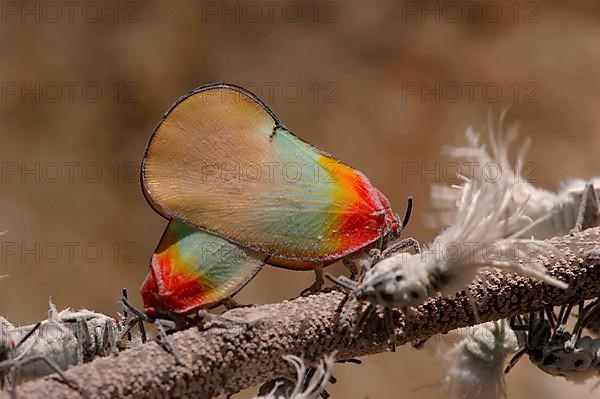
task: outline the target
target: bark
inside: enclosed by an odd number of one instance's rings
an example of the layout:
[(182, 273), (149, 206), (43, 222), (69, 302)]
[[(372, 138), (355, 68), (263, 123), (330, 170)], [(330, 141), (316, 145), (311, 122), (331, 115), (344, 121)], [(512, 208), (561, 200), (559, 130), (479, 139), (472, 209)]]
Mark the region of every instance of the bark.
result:
[[(337, 316), (340, 303), (345, 298), (345, 293), (335, 289), (314, 295), (273, 304), (231, 310), (223, 315), (241, 322), (235, 323), (208, 322), (201, 330), (194, 327), (172, 335), (172, 342), (180, 356), (181, 364), (154, 341), (123, 352), (117, 356), (97, 359), (90, 363), (68, 369), (66, 374), (85, 388), (85, 393), (92, 397), (110, 398), (125, 397), (185, 397), (208, 398), (222, 394), (231, 394), (281, 375), (294, 372), (282, 356), (291, 354), (303, 357), (308, 364), (314, 364), (326, 354), (337, 351), (337, 361), (389, 350), (382, 317), (371, 317), (362, 333), (350, 341), (351, 326), (359, 316), (359, 308), (350, 311), (349, 323), (340, 322)], [(576, 235), (560, 237), (550, 240), (564, 256), (560, 261), (550, 255), (545, 263), (552, 275), (568, 282), (569, 288), (565, 290), (551, 287), (523, 277), (491, 271), (485, 283), (475, 282), (470, 286), (470, 294), (476, 299), (479, 316), (479, 321), (474, 316), (466, 294), (460, 293), (454, 298), (435, 297), (429, 300), (406, 322), (399, 310), (393, 313), (398, 345), (458, 328), (572, 302), (600, 296), (600, 228), (593, 228)], [(68, 397), (78, 398), (80, 394), (53, 376), (19, 385), (18, 395), (29, 398)], [(8, 397), (7, 393), (1, 393), (0, 398)]]

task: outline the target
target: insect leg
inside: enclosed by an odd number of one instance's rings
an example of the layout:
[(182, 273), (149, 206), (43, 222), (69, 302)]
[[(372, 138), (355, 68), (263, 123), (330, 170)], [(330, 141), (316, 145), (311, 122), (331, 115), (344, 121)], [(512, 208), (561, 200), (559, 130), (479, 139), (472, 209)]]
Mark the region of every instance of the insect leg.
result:
[(77, 319), (76, 324), (76, 335), (75, 333), (77, 344), (77, 365), (83, 364), (84, 360), (84, 338), (83, 329), (81, 325), (81, 319)]
[(382, 258), (386, 258), (391, 255), (402, 250), (407, 248), (414, 247), (417, 254), (421, 252), (420, 246), (419, 242), (415, 239), (411, 237), (394, 242), (384, 250), (381, 255)]
[(512, 368), (514, 367), (524, 354), (528, 352), (528, 347), (526, 346), (520, 350), (510, 359), (509, 363), (504, 370), (505, 374), (509, 373)]
[(528, 325), (526, 325), (522, 317), (520, 315), (516, 316), (511, 316), (509, 323), (510, 328), (514, 331), (517, 338), (518, 346), (519, 348), (527, 345), (527, 337)]
[(145, 329), (143, 322), (152, 322), (151, 318), (146, 314), (138, 310), (132, 305), (131, 305), (126, 297), (122, 297), (118, 302), (122, 307), (126, 311), (127, 311), (133, 315), (133, 319), (130, 321), (131, 327), (128, 327), (123, 335), (129, 335), (131, 328), (136, 324), (138, 324), (140, 330), (142, 342), (144, 344), (147, 340)]
[(137, 322), (141, 335), (141, 339), (142, 343), (143, 343), (147, 342), (147, 335), (145, 329), (144, 323), (142, 320), (138, 320), (138, 324)]
[[(117, 342), (120, 344), (124, 337), (128, 335), (130, 332), (138, 323), (136, 319), (131, 319), (126, 325), (124, 329), (119, 335)], [(145, 342), (144, 340), (143, 343)]]
[(349, 259), (345, 258), (341, 261), (345, 267), (349, 269), (350, 273), (350, 279), (352, 280), (356, 280), (359, 274), (359, 269), (356, 264), (356, 263)]
[[(127, 288), (123, 288), (122, 291), (122, 297), (127, 300), (128, 300), (128, 293)], [(126, 320), (128, 316), (127, 308), (125, 307), (123, 307), (123, 318)], [(132, 339), (131, 333), (129, 332), (128, 331), (127, 336), (128, 341), (131, 341)]]
[[(266, 316), (261, 316), (251, 319), (238, 319), (230, 317), (223, 315), (219, 315), (211, 313), (205, 310), (200, 310), (196, 313), (198, 318), (196, 326), (201, 327), (205, 330), (215, 327), (222, 327), (227, 328), (231, 326), (237, 327), (244, 330), (254, 325), (262, 323)], [(205, 320), (213, 323), (213, 325), (206, 326), (202, 324)]]
[(560, 307), (559, 313), (557, 319), (557, 323), (561, 323), (557, 326), (558, 329), (563, 322), (564, 314), (566, 307), (566, 305), (564, 305)]
[(10, 391), (9, 389), (11, 399), (17, 399), (17, 388), (20, 370), (20, 368), (16, 365), (12, 367), (10, 371), (11, 377), (10, 376), (11, 382)]
[(88, 327), (86, 321), (82, 318), (77, 318), (77, 334), (78, 346), (81, 351), (82, 359), (85, 362), (91, 361), (93, 357), (92, 348), (92, 342)]
[(535, 314), (534, 312), (530, 312), (528, 316), (528, 324), (527, 343), (527, 347), (532, 347), (533, 343), (534, 333), (534, 327), (536, 320)]
[(356, 289), (358, 285), (356, 282), (345, 276), (342, 276), (336, 277), (326, 272), (325, 276), (331, 281), (338, 286), (342, 288), (350, 291), (354, 291)]
[[(526, 341), (524, 347), (519, 350), (510, 360), (507, 366), (504, 371), (506, 375), (514, 367), (522, 356), (528, 352), (533, 345), (534, 329), (534, 323), (536, 322), (536, 318), (534, 313), (530, 312), (528, 316), (527, 326), (524, 326), (521, 322), (520, 315), (515, 318), (511, 318), (510, 325), (513, 330), (518, 331), (523, 331), (524, 328), (527, 328), (527, 336), (525, 340)], [(519, 326), (514, 322), (519, 321)], [(543, 318), (543, 312), (542, 315)]]
[[(345, 324), (348, 320), (347, 313), (345, 312), (345, 308), (348, 307), (350, 308), (358, 303), (356, 300), (351, 294), (352, 293), (347, 293), (342, 299), (336, 308), (335, 312), (334, 323), (336, 325)], [(343, 288), (352, 292), (354, 291), (356, 283), (353, 281), (343, 276), (339, 280), (332, 276), (328, 274), (326, 276), (332, 281)], [(346, 284), (348, 285), (341, 285)]]
[(518, 316), (511, 316), (509, 320), (509, 325), (512, 330), (516, 332), (518, 331), (520, 332), (529, 330), (528, 329), (528, 325), (526, 325), (521, 315), (516, 315)]
[(566, 325), (571, 312), (574, 305), (573, 303), (568, 303), (570, 304), (564, 305), (562, 306), (560, 311), (559, 314), (559, 323), (560, 323), (555, 330), (553, 337), (558, 335), (562, 335), (565, 333), (566, 329)]
[(600, 201), (592, 183), (587, 183), (584, 188), (579, 206), (576, 223), (575, 227), (571, 230), (571, 234), (580, 232), (588, 228), (600, 225)]
[(357, 335), (358, 335), (366, 323), (375, 311), (375, 307), (368, 303), (366, 308), (360, 315), (352, 332), (351, 336), (351, 340)]
[(102, 356), (107, 356), (107, 350), (110, 346), (110, 353), (114, 355), (118, 354), (116, 331), (115, 325), (113, 320), (108, 320), (108, 318), (105, 322), (104, 329), (102, 337), (102, 343), (100, 348), (98, 352)]
[(370, 270), (376, 264), (383, 259), (382, 250), (378, 248), (371, 248), (367, 254), (368, 260), (363, 269), (366, 271)]
[(229, 310), (251, 306), (252, 305), (242, 305), (237, 302), (234, 298), (230, 297), (224, 299), (221, 303), (227, 310)]
[(170, 338), (167, 334), (165, 327), (169, 327), (170, 328), (176, 326), (173, 322), (166, 320), (160, 319), (154, 320), (154, 324), (159, 334), (157, 338), (157, 341), (163, 348), (167, 352), (174, 356), (175, 359), (178, 364), (182, 364), (181, 359), (179, 353), (172, 344), (172, 342)]
[(358, 252), (345, 257), (342, 260), (343, 264), (348, 268), (351, 273), (350, 277), (352, 280), (359, 281), (366, 271), (368, 271), (374, 263), (374, 259), (372, 254), (380, 254), (381, 250), (377, 248), (372, 248), (367, 252), (364, 250), (358, 251)]
[(11, 369), (12, 378), (10, 392), (11, 398), (17, 398), (16, 389), (20, 368), (27, 364), (39, 361), (43, 362), (56, 373), (57, 373), (62, 381), (72, 388), (83, 394), (85, 394), (77, 382), (67, 377), (58, 365), (48, 357), (40, 355), (33, 356), (27, 357), (17, 360), (10, 360), (0, 363), (0, 369), (9, 368)]
[(577, 342), (581, 337), (582, 330), (584, 326), (584, 322), (586, 314), (586, 312), (584, 309), (584, 302), (585, 301), (581, 300), (578, 305), (579, 305), (579, 312), (577, 320), (570, 340), (565, 342), (564, 348), (566, 352), (572, 352), (575, 348)]
[(304, 296), (320, 292), (324, 283), (323, 272), (323, 268), (322, 264), (318, 264), (320, 265), (315, 266), (314, 270), (315, 274), (315, 281), (312, 285), (305, 289), (300, 293), (300, 296)]
[(546, 308), (545, 311), (546, 316), (550, 324), (552, 330), (553, 330), (557, 327), (557, 323), (556, 316), (553, 310), (553, 308)]
[(587, 306), (585, 310), (586, 314), (584, 322), (584, 327), (588, 327), (595, 321), (600, 317), (600, 298), (596, 298), (592, 303)]

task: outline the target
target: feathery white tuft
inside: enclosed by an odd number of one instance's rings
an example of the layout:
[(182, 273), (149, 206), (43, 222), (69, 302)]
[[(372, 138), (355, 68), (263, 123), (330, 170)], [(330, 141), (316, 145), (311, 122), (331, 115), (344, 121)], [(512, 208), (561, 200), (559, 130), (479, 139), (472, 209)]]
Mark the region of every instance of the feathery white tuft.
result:
[(254, 399), (317, 399), (325, 389), (330, 379), (335, 357), (335, 352), (324, 357), (314, 371), (309, 381), (306, 381), (308, 370), (301, 358), (292, 355), (284, 356), (284, 359), (293, 365), (296, 370), (296, 381), (294, 387), (281, 387), (286, 383), (282, 382), (278, 382), (273, 390), (266, 395), (262, 396), (255, 396)]
[(471, 180), (464, 178), (465, 182), (462, 188), (454, 223), (442, 231), (428, 248), (417, 254), (401, 253), (384, 258), (366, 272), (362, 281), (355, 291), (355, 297), (364, 299), (373, 304), (388, 307), (410, 308), (420, 305), (428, 298), (438, 294), (449, 296), (465, 290), (477, 278), (485, 278), (479, 271), (493, 266), (504, 271), (517, 273), (560, 288), (567, 288), (567, 284), (548, 275), (546, 269), (538, 263), (538, 255), (551, 253), (560, 258), (560, 253), (549, 243), (532, 239), (522, 239), (509, 234), (531, 223), (524, 210), (526, 203), (519, 207), (514, 206), (513, 192), (504, 185), (485, 180)]
[[(463, 186), (461, 198), (457, 209), (455, 222), (444, 230), (433, 242), (433, 249), (437, 258), (454, 269), (469, 269), (485, 267), (499, 267), (540, 280), (561, 288), (567, 288), (566, 284), (547, 275), (545, 270), (537, 264), (537, 255), (554, 248), (547, 242), (531, 239), (521, 239), (513, 236), (533, 221), (526, 215), (528, 200), (520, 205), (515, 201), (513, 187), (483, 179), (481, 180), (467, 180)], [(461, 250), (454, 259), (449, 259), (448, 250), (454, 247)], [(553, 250), (556, 254), (560, 256), (559, 251)]]
[[(467, 169), (460, 172), (474, 181), (492, 180), (513, 193), (510, 207), (521, 210), (523, 214), (536, 223), (530, 224), (528, 230), (522, 231), (523, 226), (513, 225), (516, 230), (506, 232), (511, 235), (521, 230), (523, 236), (533, 236), (540, 239), (566, 234), (575, 226), (579, 204), (585, 185), (591, 181), (598, 190), (600, 178), (596, 177), (588, 181), (581, 179), (572, 179), (563, 184), (561, 192), (557, 193), (533, 186), (526, 178), (537, 171), (533, 164), (525, 168), (524, 157), (529, 144), (529, 139), (522, 144), (514, 166), (510, 163), (509, 154), (511, 145), (516, 141), (517, 133), (516, 128), (509, 128), (505, 134), (502, 130), (503, 116), (496, 129), (489, 127), (489, 152), (481, 140), (480, 135), (470, 128), (466, 132), (467, 145), (460, 147), (445, 147), (443, 153), (455, 159), (461, 159), (469, 164)], [(438, 215), (433, 215), (430, 219), (432, 225), (447, 225), (456, 219), (456, 206), (461, 194), (454, 186), (434, 185), (431, 190), (432, 205), (438, 210)]]
[(507, 397), (504, 376), (504, 368), (507, 357), (518, 350), (518, 340), (506, 319), (497, 321), (485, 323), (470, 328), (469, 335), (454, 348), (448, 357), (454, 358), (445, 380), (448, 385), (448, 399), (498, 399)]

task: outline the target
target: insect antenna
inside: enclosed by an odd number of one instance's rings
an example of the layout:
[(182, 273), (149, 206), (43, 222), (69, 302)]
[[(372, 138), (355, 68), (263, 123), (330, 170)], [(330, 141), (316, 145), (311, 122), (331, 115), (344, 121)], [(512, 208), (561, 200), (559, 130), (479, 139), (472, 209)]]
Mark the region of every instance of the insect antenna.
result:
[(383, 236), (379, 239), (377, 247), (379, 250), (383, 251), (386, 246), (391, 242), (397, 240), (405, 229), (409, 222), (411, 218), (413, 206), (413, 198), (408, 196), (407, 202), (407, 206), (404, 217), (400, 220), (399, 213), (394, 213), (400, 224), (399, 228), (394, 232), (386, 237)]
[(413, 199), (412, 197), (408, 197), (407, 202), (407, 206), (404, 217), (401, 221), (402, 225), (400, 231), (402, 231), (405, 229), (409, 222), (412, 214), (413, 204)]

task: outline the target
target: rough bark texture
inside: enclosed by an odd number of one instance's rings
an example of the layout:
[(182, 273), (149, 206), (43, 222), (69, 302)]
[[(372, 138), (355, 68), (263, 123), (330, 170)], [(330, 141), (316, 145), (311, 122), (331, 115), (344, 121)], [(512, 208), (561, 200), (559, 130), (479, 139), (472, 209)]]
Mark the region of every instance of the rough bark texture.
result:
[[(177, 364), (175, 358), (153, 342), (123, 352), (116, 357), (102, 358), (67, 371), (67, 375), (78, 382), (91, 397), (113, 398), (120, 397), (185, 397), (208, 398), (221, 394), (229, 394), (268, 380), (284, 372), (291, 372), (290, 366), (282, 359), (282, 355), (293, 354), (304, 357), (309, 364), (336, 350), (338, 360), (367, 355), (388, 350), (382, 318), (372, 317), (362, 334), (349, 343), (350, 327), (337, 321), (337, 310), (345, 294), (337, 290), (332, 291), (275, 304), (237, 309), (227, 312), (225, 316), (248, 322), (244, 324), (209, 323), (203, 331), (193, 328), (173, 334), (172, 340), (181, 357), (182, 364)], [(551, 274), (568, 282), (569, 289), (565, 291), (538, 283), (526, 278), (492, 272), (485, 283), (473, 283), (471, 293), (476, 300), (481, 322), (497, 319), (600, 295), (600, 227), (572, 236), (559, 237), (551, 240), (563, 254), (565, 260), (547, 263)], [(461, 327), (477, 324), (466, 295), (460, 294), (455, 298), (433, 298), (421, 307), (406, 325), (400, 312), (394, 312), (398, 345)], [(78, 393), (51, 376), (19, 386), (19, 396), (28, 398), (81, 397)], [(355, 322), (358, 312), (351, 312), (350, 322)], [(2, 392), (0, 398), (8, 397)]]

